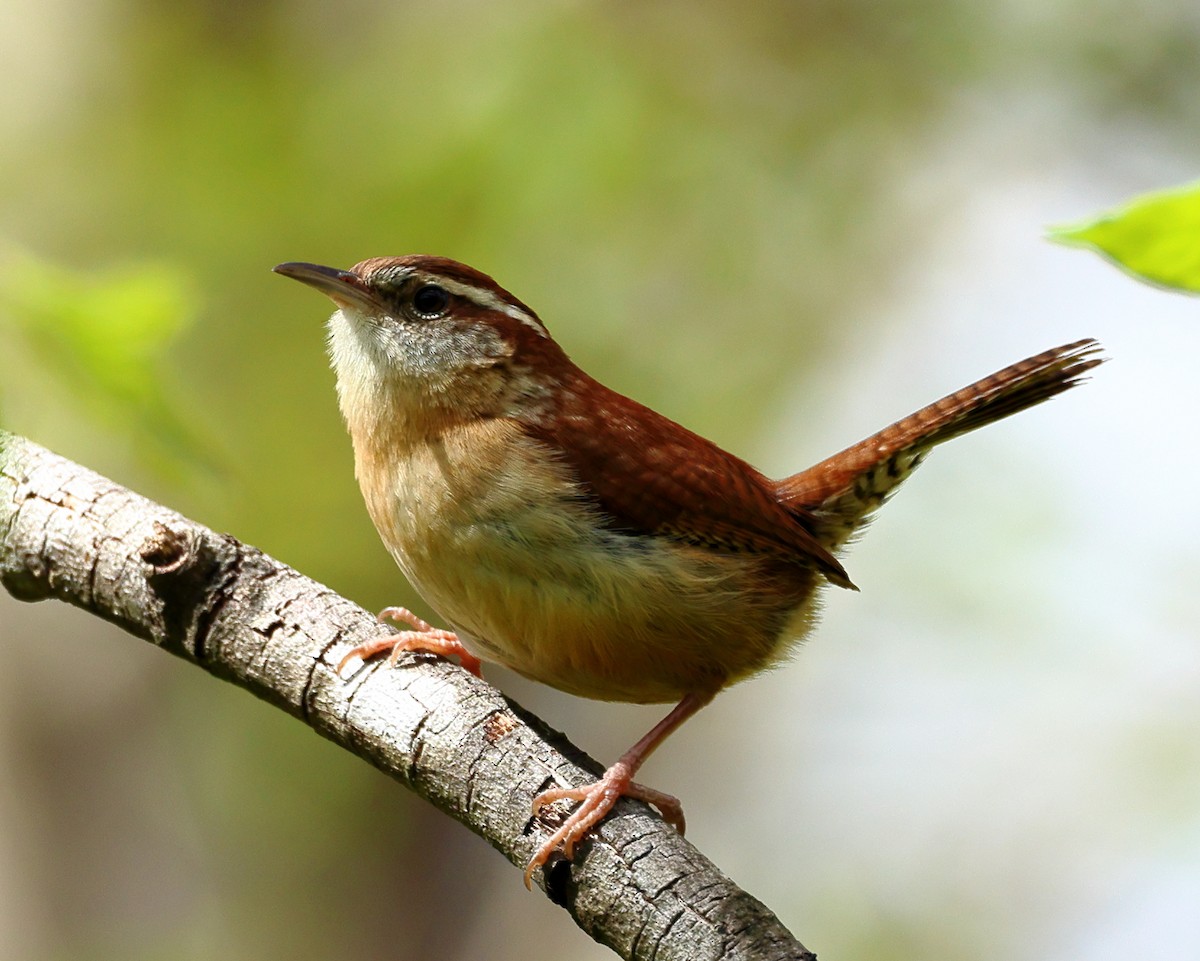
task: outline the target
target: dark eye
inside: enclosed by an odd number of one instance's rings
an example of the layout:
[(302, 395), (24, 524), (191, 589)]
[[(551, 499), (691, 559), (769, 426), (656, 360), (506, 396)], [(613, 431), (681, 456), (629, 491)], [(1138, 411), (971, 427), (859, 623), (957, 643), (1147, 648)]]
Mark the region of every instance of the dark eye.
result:
[(418, 288), (412, 296), (412, 305), (415, 312), (425, 319), (431, 319), (441, 316), (449, 306), (450, 296), (445, 289), (435, 284), (425, 284)]

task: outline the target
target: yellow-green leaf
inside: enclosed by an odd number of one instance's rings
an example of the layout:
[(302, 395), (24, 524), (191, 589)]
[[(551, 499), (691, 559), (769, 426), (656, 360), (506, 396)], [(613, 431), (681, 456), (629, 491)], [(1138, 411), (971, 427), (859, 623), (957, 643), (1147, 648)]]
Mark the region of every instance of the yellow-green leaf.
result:
[(1181, 187), (1143, 195), (1086, 223), (1049, 228), (1048, 235), (1050, 239), (1064, 244), (1091, 248), (1138, 278), (1163, 287), (1200, 293), (1200, 181)]

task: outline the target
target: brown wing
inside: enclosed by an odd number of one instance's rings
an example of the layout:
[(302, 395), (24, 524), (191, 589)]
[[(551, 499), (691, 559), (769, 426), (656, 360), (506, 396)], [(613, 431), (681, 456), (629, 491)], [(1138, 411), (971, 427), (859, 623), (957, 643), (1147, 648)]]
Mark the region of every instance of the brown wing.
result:
[(842, 566), (805, 526), (805, 513), (787, 508), (776, 499), (771, 481), (743, 461), (652, 410), (610, 390), (579, 371), (577, 381), (562, 392), (558, 415), (547, 423), (525, 426), (531, 435), (560, 451), (587, 493), (619, 529), (639, 534), (667, 536), (685, 543), (731, 552), (768, 553), (789, 562), (817, 568), (836, 584), (852, 587)]
[(804, 471), (775, 483), (776, 495), (788, 505), (808, 513), (813, 519), (811, 530), (827, 548), (836, 549), (858, 530), (866, 519), (917, 466), (932, 447), (1044, 401), (1079, 384), (1083, 375), (1101, 362), (1098, 342), (1087, 339), (1052, 349), (1012, 365), (930, 405), (857, 444)]

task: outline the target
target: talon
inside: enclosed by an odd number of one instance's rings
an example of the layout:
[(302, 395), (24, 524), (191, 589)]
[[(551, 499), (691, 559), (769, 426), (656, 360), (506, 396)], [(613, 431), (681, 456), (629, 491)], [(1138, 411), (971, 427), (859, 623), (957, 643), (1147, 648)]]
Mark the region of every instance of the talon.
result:
[(532, 802), (533, 813), (536, 818), (547, 805), (562, 800), (569, 799), (581, 802), (560, 827), (536, 851), (525, 870), (524, 879), (526, 888), (532, 890), (532, 878), (535, 870), (544, 866), (554, 852), (560, 848), (567, 859), (573, 858), (575, 848), (611, 811), (621, 797), (629, 797), (649, 803), (659, 810), (664, 819), (682, 834), (684, 822), (681, 804), (677, 798), (632, 781), (632, 772), (627, 764), (618, 762), (596, 782), (577, 788), (554, 788), (538, 794)]
[[(342, 658), (338, 663), (335, 669), (335, 673), (340, 677), (345, 680), (352, 678), (360, 670), (365, 666), (365, 662), (356, 647)], [(349, 665), (352, 669), (346, 674), (345, 669)]]
[(687, 694), (669, 714), (631, 748), (595, 783), (578, 788), (555, 788), (539, 793), (531, 803), (535, 818), (548, 803), (569, 798), (581, 802), (554, 834), (538, 848), (525, 870), (524, 879), (526, 888), (531, 890), (533, 873), (560, 847), (568, 859), (572, 857), (575, 847), (612, 809), (621, 796), (626, 796), (641, 800), (657, 808), (664, 819), (682, 835), (685, 827), (682, 806), (677, 798), (633, 782), (633, 777), (647, 758), (668, 735), (711, 700), (712, 692)]
[(407, 608), (396, 606), (389, 606), (380, 611), (377, 616), (377, 620), (382, 623), (389, 621), (398, 621), (409, 625), (419, 632), (424, 633), (450, 633), (448, 632), (439, 632), (434, 628)]
[[(368, 659), (385, 651), (389, 652), (388, 663), (392, 666), (405, 651), (431, 653), (444, 658), (458, 660), (463, 669), (482, 679), (482, 662), (464, 647), (453, 632), (434, 628), (404, 607), (387, 607), (378, 616), (379, 622), (397, 621), (411, 625), (415, 630), (401, 631), (392, 635), (366, 642), (350, 650), (338, 663), (335, 672), (344, 678), (354, 675)], [(347, 665), (355, 665), (349, 675), (342, 674)]]

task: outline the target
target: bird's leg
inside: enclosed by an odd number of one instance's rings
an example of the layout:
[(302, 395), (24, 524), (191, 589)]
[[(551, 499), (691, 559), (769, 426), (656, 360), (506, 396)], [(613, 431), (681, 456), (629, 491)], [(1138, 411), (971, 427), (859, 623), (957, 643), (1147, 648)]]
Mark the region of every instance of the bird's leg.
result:
[(681, 804), (675, 797), (635, 783), (632, 778), (652, 752), (674, 731), (711, 700), (715, 692), (686, 695), (668, 715), (612, 765), (598, 781), (576, 788), (555, 788), (541, 793), (533, 800), (533, 813), (535, 818), (547, 804), (566, 799), (582, 802), (560, 827), (535, 853), (525, 872), (525, 887), (531, 888), (533, 872), (545, 864), (553, 852), (560, 848), (568, 859), (572, 858), (575, 845), (610, 812), (622, 796), (641, 800), (657, 808), (665, 820), (683, 834), (685, 829), (685, 821)]
[(482, 677), (480, 660), (466, 650), (453, 632), (434, 628), (404, 607), (387, 607), (378, 616), (379, 622), (398, 621), (411, 625), (415, 630), (403, 631), (358, 645), (345, 655), (337, 665), (336, 672), (340, 677), (344, 668), (352, 664), (354, 672), (369, 658), (384, 651), (390, 651), (389, 664), (394, 664), (405, 651), (432, 653), (442, 657), (457, 657), (464, 669), (478, 677)]

